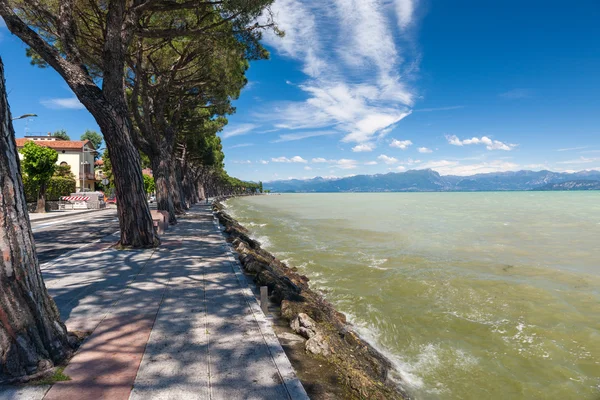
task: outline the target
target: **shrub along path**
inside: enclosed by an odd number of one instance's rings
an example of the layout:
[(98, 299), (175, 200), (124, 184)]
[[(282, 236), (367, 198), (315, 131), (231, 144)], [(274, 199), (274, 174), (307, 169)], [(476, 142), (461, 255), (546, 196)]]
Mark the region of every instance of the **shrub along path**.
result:
[(0, 398), (47, 399), (93, 398), (98, 399), (233, 399), (242, 398), (265, 399), (307, 399), (306, 394), (274, 334), (233, 259), (208, 206), (195, 207), (162, 237), (163, 243), (158, 250), (117, 251), (108, 247), (117, 239), (110, 237), (76, 254), (67, 257), (43, 271), (48, 289), (54, 297), (69, 331), (93, 331), (63, 372), (72, 379), (41, 388), (31, 386), (0, 389)]

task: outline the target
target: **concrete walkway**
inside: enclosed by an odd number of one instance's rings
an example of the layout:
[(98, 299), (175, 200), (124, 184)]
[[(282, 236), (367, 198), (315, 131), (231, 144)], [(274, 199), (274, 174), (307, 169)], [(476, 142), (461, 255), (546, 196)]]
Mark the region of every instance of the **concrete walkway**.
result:
[(64, 371), (72, 380), (55, 384), (51, 387), (32, 387), (0, 388), (0, 399), (204, 399), (308, 399), (267, 320), (261, 311), (215, 221), (209, 208), (203, 205), (194, 208), (163, 236), (163, 244), (156, 250), (117, 251), (107, 248), (118, 239), (110, 237), (46, 267), (43, 271), (48, 289), (54, 297), (69, 330), (93, 331)]
[(31, 222), (35, 222), (51, 220), (59, 218), (63, 218), (76, 215), (82, 215), (96, 212), (100, 212), (112, 209), (115, 209), (114, 206), (101, 209), (85, 209), (63, 210), (59, 210), (49, 211), (45, 213), (29, 213), (29, 217)]

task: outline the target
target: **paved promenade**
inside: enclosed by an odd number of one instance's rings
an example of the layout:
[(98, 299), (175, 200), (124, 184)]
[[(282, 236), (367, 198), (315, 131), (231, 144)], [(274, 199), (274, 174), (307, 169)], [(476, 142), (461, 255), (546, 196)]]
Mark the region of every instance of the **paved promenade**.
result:
[(72, 380), (57, 383), (52, 386), (0, 388), (0, 399), (194, 399), (308, 399), (279, 343), (247, 284), (207, 206), (202, 205), (194, 208), (163, 236), (163, 245), (155, 250), (116, 251), (108, 248), (118, 237), (108, 237), (73, 254), (44, 265), (43, 272), (48, 289), (54, 297), (69, 330), (93, 331), (64, 371)]

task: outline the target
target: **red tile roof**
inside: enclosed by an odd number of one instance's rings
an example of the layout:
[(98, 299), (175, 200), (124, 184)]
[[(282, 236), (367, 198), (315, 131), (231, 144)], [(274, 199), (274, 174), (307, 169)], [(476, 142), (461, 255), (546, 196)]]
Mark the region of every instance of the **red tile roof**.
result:
[[(76, 141), (54, 140), (35, 140), (34, 142), (39, 145), (55, 149), (64, 150), (81, 150), (86, 144), (93, 149), (93, 144), (89, 140), (83, 141)], [(17, 138), (16, 143), (18, 148), (22, 148), (28, 140), (32, 140), (27, 138)]]

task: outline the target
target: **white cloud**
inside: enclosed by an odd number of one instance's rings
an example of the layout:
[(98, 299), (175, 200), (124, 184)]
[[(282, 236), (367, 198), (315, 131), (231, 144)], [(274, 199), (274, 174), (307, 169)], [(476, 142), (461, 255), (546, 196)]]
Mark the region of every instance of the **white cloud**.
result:
[(396, 0), (396, 12), (397, 14), (399, 27), (404, 30), (410, 25), (413, 19), (414, 10), (415, 8), (415, 4), (416, 0)]
[(339, 134), (339, 132), (333, 131), (308, 131), (310, 132), (295, 133), (287, 134), (283, 134), (278, 137), (280, 138), (272, 142), (277, 143), (284, 142), (300, 140), (307, 138), (322, 136), (328, 135)]
[(260, 160), (257, 162), (263, 165), (269, 164), (269, 161), (264, 160)]
[(79, 101), (75, 96), (70, 98), (56, 98), (41, 100), (40, 103), (44, 106), (50, 109), (84, 109), (85, 107)]
[(398, 163), (398, 159), (391, 157), (381, 154), (383, 155), (378, 156), (378, 159), (386, 164), (390, 165), (393, 164)]
[(369, 152), (374, 150), (376, 146), (372, 143), (362, 143), (352, 148), (352, 151), (355, 152)]
[(475, 174), (496, 172), (515, 171), (521, 167), (517, 164), (501, 160), (496, 160), (488, 162), (483, 162), (475, 164), (463, 164), (459, 161), (451, 160), (439, 160), (426, 163), (419, 166), (420, 169), (431, 169), (436, 171), (442, 175), (451, 175), (466, 176)]
[(352, 169), (356, 168), (358, 163), (356, 160), (348, 159), (339, 159), (341, 160), (337, 160), (336, 165), (338, 168), (345, 169)]
[(394, 138), (390, 144), (390, 147), (398, 148), (402, 150), (406, 150), (407, 148), (413, 144), (412, 141), (408, 140), (404, 140), (400, 141), (395, 139)]
[(396, 4), (396, 15), (389, 14), (391, 10), (383, 0), (334, 0), (326, 4), (319, 1), (279, 0), (272, 5), (274, 17), (279, 27), (287, 33), (282, 39), (269, 32), (264, 35), (266, 43), (284, 56), (300, 61), (308, 80), (295, 86), (305, 94), (306, 100), (280, 102), (268, 110), (257, 113), (256, 117), (269, 122), (279, 129), (332, 129), (344, 134), (343, 141), (362, 144), (379, 135), (385, 135), (385, 130), (408, 115), (415, 96), (408, 84), (409, 71), (418, 63), (411, 57), (412, 45), (403, 50), (397, 46), (397, 32), (392, 23), (395, 18), (399, 26), (406, 27), (412, 22), (416, 2), (404, 0)]
[(305, 165), (304, 170), (312, 170), (312, 168), (308, 166), (306, 166)]
[(255, 145), (252, 143), (241, 143), (243, 144), (239, 144), (228, 147), (231, 149), (238, 148), (249, 147)]
[(481, 138), (474, 137), (470, 139), (461, 140), (455, 135), (447, 135), (446, 138), (449, 144), (459, 146), (475, 144), (482, 144), (486, 146), (487, 150), (500, 150), (509, 151), (516, 147), (516, 144), (507, 144), (500, 141), (490, 139), (486, 136), (482, 136)]
[(324, 158), (314, 158), (310, 161), (313, 163), (325, 163), (328, 161)]
[(283, 163), (307, 163), (307, 161), (301, 157), (299, 156), (295, 156), (291, 158), (283, 157), (272, 158), (271, 160), (272, 162)]
[(568, 151), (581, 150), (589, 148), (589, 146), (582, 146), (578, 147), (566, 148), (557, 149), (556, 151), (562, 152), (564, 151)]
[(533, 91), (529, 89), (519, 88), (515, 89), (513, 89), (503, 93), (499, 94), (499, 96), (508, 99), (518, 99), (529, 98), (533, 96)]
[(581, 156), (580, 158), (572, 160), (557, 162), (557, 164), (582, 164), (591, 163), (595, 162), (600, 161), (600, 158), (590, 158)]
[(233, 161), (233, 163), (238, 164), (251, 164), (253, 163), (249, 160), (235, 160), (237, 161)]
[(406, 171), (406, 167), (402, 166), (399, 166), (394, 169), (400, 172)]
[(367, 161), (369, 162), (365, 162), (364, 165), (368, 165), (369, 166), (373, 165), (377, 165), (379, 164), (375, 161)]
[(230, 137), (243, 135), (248, 133), (259, 126), (257, 124), (247, 123), (236, 125), (230, 126), (225, 128), (222, 137), (225, 139)]
[(431, 153), (434, 151), (426, 147), (420, 147), (419, 149), (418, 147), (418, 152), (421, 153)]

